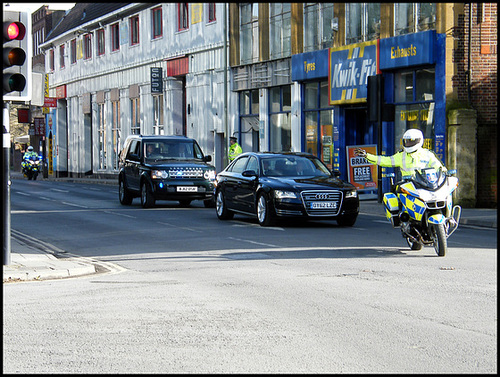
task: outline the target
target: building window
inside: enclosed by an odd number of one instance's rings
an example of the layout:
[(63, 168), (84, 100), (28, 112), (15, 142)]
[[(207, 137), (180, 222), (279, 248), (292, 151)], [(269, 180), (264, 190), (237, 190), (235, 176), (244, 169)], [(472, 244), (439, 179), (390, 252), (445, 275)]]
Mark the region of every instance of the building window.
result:
[(380, 3), (346, 3), (346, 44), (356, 43), (366, 41), (374, 40), (380, 38)]
[(60, 63), (60, 67), (61, 69), (65, 67), (65, 55), (64, 57), (65, 51), (65, 46), (66, 45), (62, 44), (59, 49)]
[(434, 118), (435, 96), (435, 68), (424, 68), (426, 69), (409, 70), (396, 73), (394, 78), (395, 118), (395, 144), (397, 149), (405, 130), (412, 128), (419, 128), (424, 134), (424, 148), (430, 149), (434, 149), (433, 141), (434, 139)]
[(104, 29), (100, 29), (98, 30), (97, 31), (97, 55), (100, 56), (105, 54), (105, 33)]
[(132, 99), (131, 100), (131, 134), (139, 134), (141, 133), (140, 120), (140, 98), (134, 98)]
[(291, 56), (291, 3), (270, 3), (270, 23), (269, 21), (270, 36), (269, 40), (270, 54), (270, 59), (278, 59)]
[(436, 3), (394, 3), (394, 9), (395, 21), (394, 23), (395, 27), (394, 34), (397, 36), (426, 30), (435, 29), (436, 25)]
[(333, 3), (306, 3), (304, 6), (304, 52), (307, 52), (332, 47), (334, 34), (333, 15)]
[(258, 61), (258, 46), (259, 42), (258, 33), (258, 3), (241, 4), (240, 6), (240, 59), (242, 64), (246, 64)]
[(138, 15), (130, 18), (130, 43), (131, 45), (135, 45), (139, 44), (139, 17)]
[(54, 71), (55, 69), (55, 64), (54, 49), (51, 49), (49, 52), (49, 65), (50, 71)]
[[(333, 164), (333, 132), (334, 112), (333, 107), (329, 105), (328, 86), (328, 81), (322, 81), (320, 82), (311, 82), (304, 84), (304, 93), (305, 97), (304, 104), (305, 150), (308, 153), (315, 155), (324, 161), (330, 169), (334, 168)], [(338, 170), (338, 166), (334, 167)]]
[(114, 170), (118, 170), (119, 152), (119, 148), (121, 140), (120, 114), (120, 101), (114, 101), (110, 104), (112, 104), (112, 149), (113, 147), (112, 154), (113, 152), (112, 160)]
[(84, 59), (91, 59), (92, 57), (92, 41), (91, 39), (92, 35), (90, 34), (86, 34), (84, 37)]
[(77, 59), (77, 54), (76, 39), (72, 39), (74, 40), (71, 40), (70, 45), (71, 63), (72, 64), (76, 63)]
[(216, 3), (208, 3), (208, 21), (209, 23), (217, 21), (216, 20)]
[(185, 30), (189, 28), (188, 4), (186, 3), (178, 3), (178, 31)]
[(162, 22), (162, 7), (160, 7), (152, 9), (152, 26), (153, 30), (152, 31), (152, 35), (153, 39), (159, 38), (163, 35)]
[(247, 90), (239, 92), (239, 99), (241, 134), (250, 135), (250, 138), (244, 138), (247, 140), (251, 140), (252, 146), (252, 151), (259, 151), (259, 89), (252, 90)]
[(291, 151), (291, 88), (288, 84), (287, 86), (270, 88), (269, 91), (270, 125), (270, 152)]
[(114, 23), (116, 24), (111, 25), (111, 51), (118, 51), (120, 47), (119, 23)]
[(154, 119), (153, 130), (155, 135), (164, 135), (164, 123), (163, 119), (164, 119), (163, 115), (164, 111), (164, 96), (162, 95), (157, 95), (153, 96), (153, 111)]
[(98, 120), (97, 118), (98, 126), (98, 142), (99, 164), (99, 169), (106, 169), (107, 164), (106, 163), (106, 130), (105, 107), (105, 103), (101, 104), (98, 104)]

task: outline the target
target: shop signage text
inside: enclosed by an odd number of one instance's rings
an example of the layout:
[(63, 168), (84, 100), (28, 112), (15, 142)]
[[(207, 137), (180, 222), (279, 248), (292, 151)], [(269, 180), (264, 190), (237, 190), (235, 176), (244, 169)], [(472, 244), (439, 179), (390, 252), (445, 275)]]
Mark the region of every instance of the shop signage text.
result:
[(423, 32), (410, 34), (401, 36), (383, 39), (380, 40), (380, 64), (379, 66), (380, 70), (426, 64), (434, 64), (436, 32), (433, 30)]

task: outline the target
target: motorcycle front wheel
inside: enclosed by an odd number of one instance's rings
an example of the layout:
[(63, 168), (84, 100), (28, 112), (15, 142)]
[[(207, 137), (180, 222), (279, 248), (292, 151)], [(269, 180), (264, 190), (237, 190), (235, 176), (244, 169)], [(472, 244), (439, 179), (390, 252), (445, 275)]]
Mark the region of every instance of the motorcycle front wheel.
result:
[(447, 242), (444, 224), (435, 224), (437, 225), (432, 225), (431, 230), (431, 236), (433, 241), (433, 245), (435, 250), (438, 255), (438, 256), (442, 257), (446, 255), (447, 247)]

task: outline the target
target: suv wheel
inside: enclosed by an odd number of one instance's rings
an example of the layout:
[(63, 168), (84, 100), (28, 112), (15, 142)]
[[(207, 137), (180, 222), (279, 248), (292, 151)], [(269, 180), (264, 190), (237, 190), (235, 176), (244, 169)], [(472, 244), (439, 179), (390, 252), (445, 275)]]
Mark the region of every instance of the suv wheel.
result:
[(132, 202), (133, 198), (132, 196), (126, 188), (124, 182), (123, 178), (119, 177), (119, 200), (122, 205), (130, 205)]
[(150, 185), (146, 182), (144, 181), (141, 185), (141, 204), (143, 208), (148, 208), (154, 206), (155, 202)]

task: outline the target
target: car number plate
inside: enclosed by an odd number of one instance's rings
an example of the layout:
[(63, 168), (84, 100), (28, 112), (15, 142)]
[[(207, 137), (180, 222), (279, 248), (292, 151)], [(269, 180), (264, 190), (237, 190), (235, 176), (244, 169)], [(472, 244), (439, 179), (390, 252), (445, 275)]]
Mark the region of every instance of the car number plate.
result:
[(311, 208), (314, 209), (336, 209), (337, 205), (336, 202), (312, 202), (311, 204)]
[(198, 190), (197, 186), (177, 186), (177, 191), (180, 192), (197, 192)]

